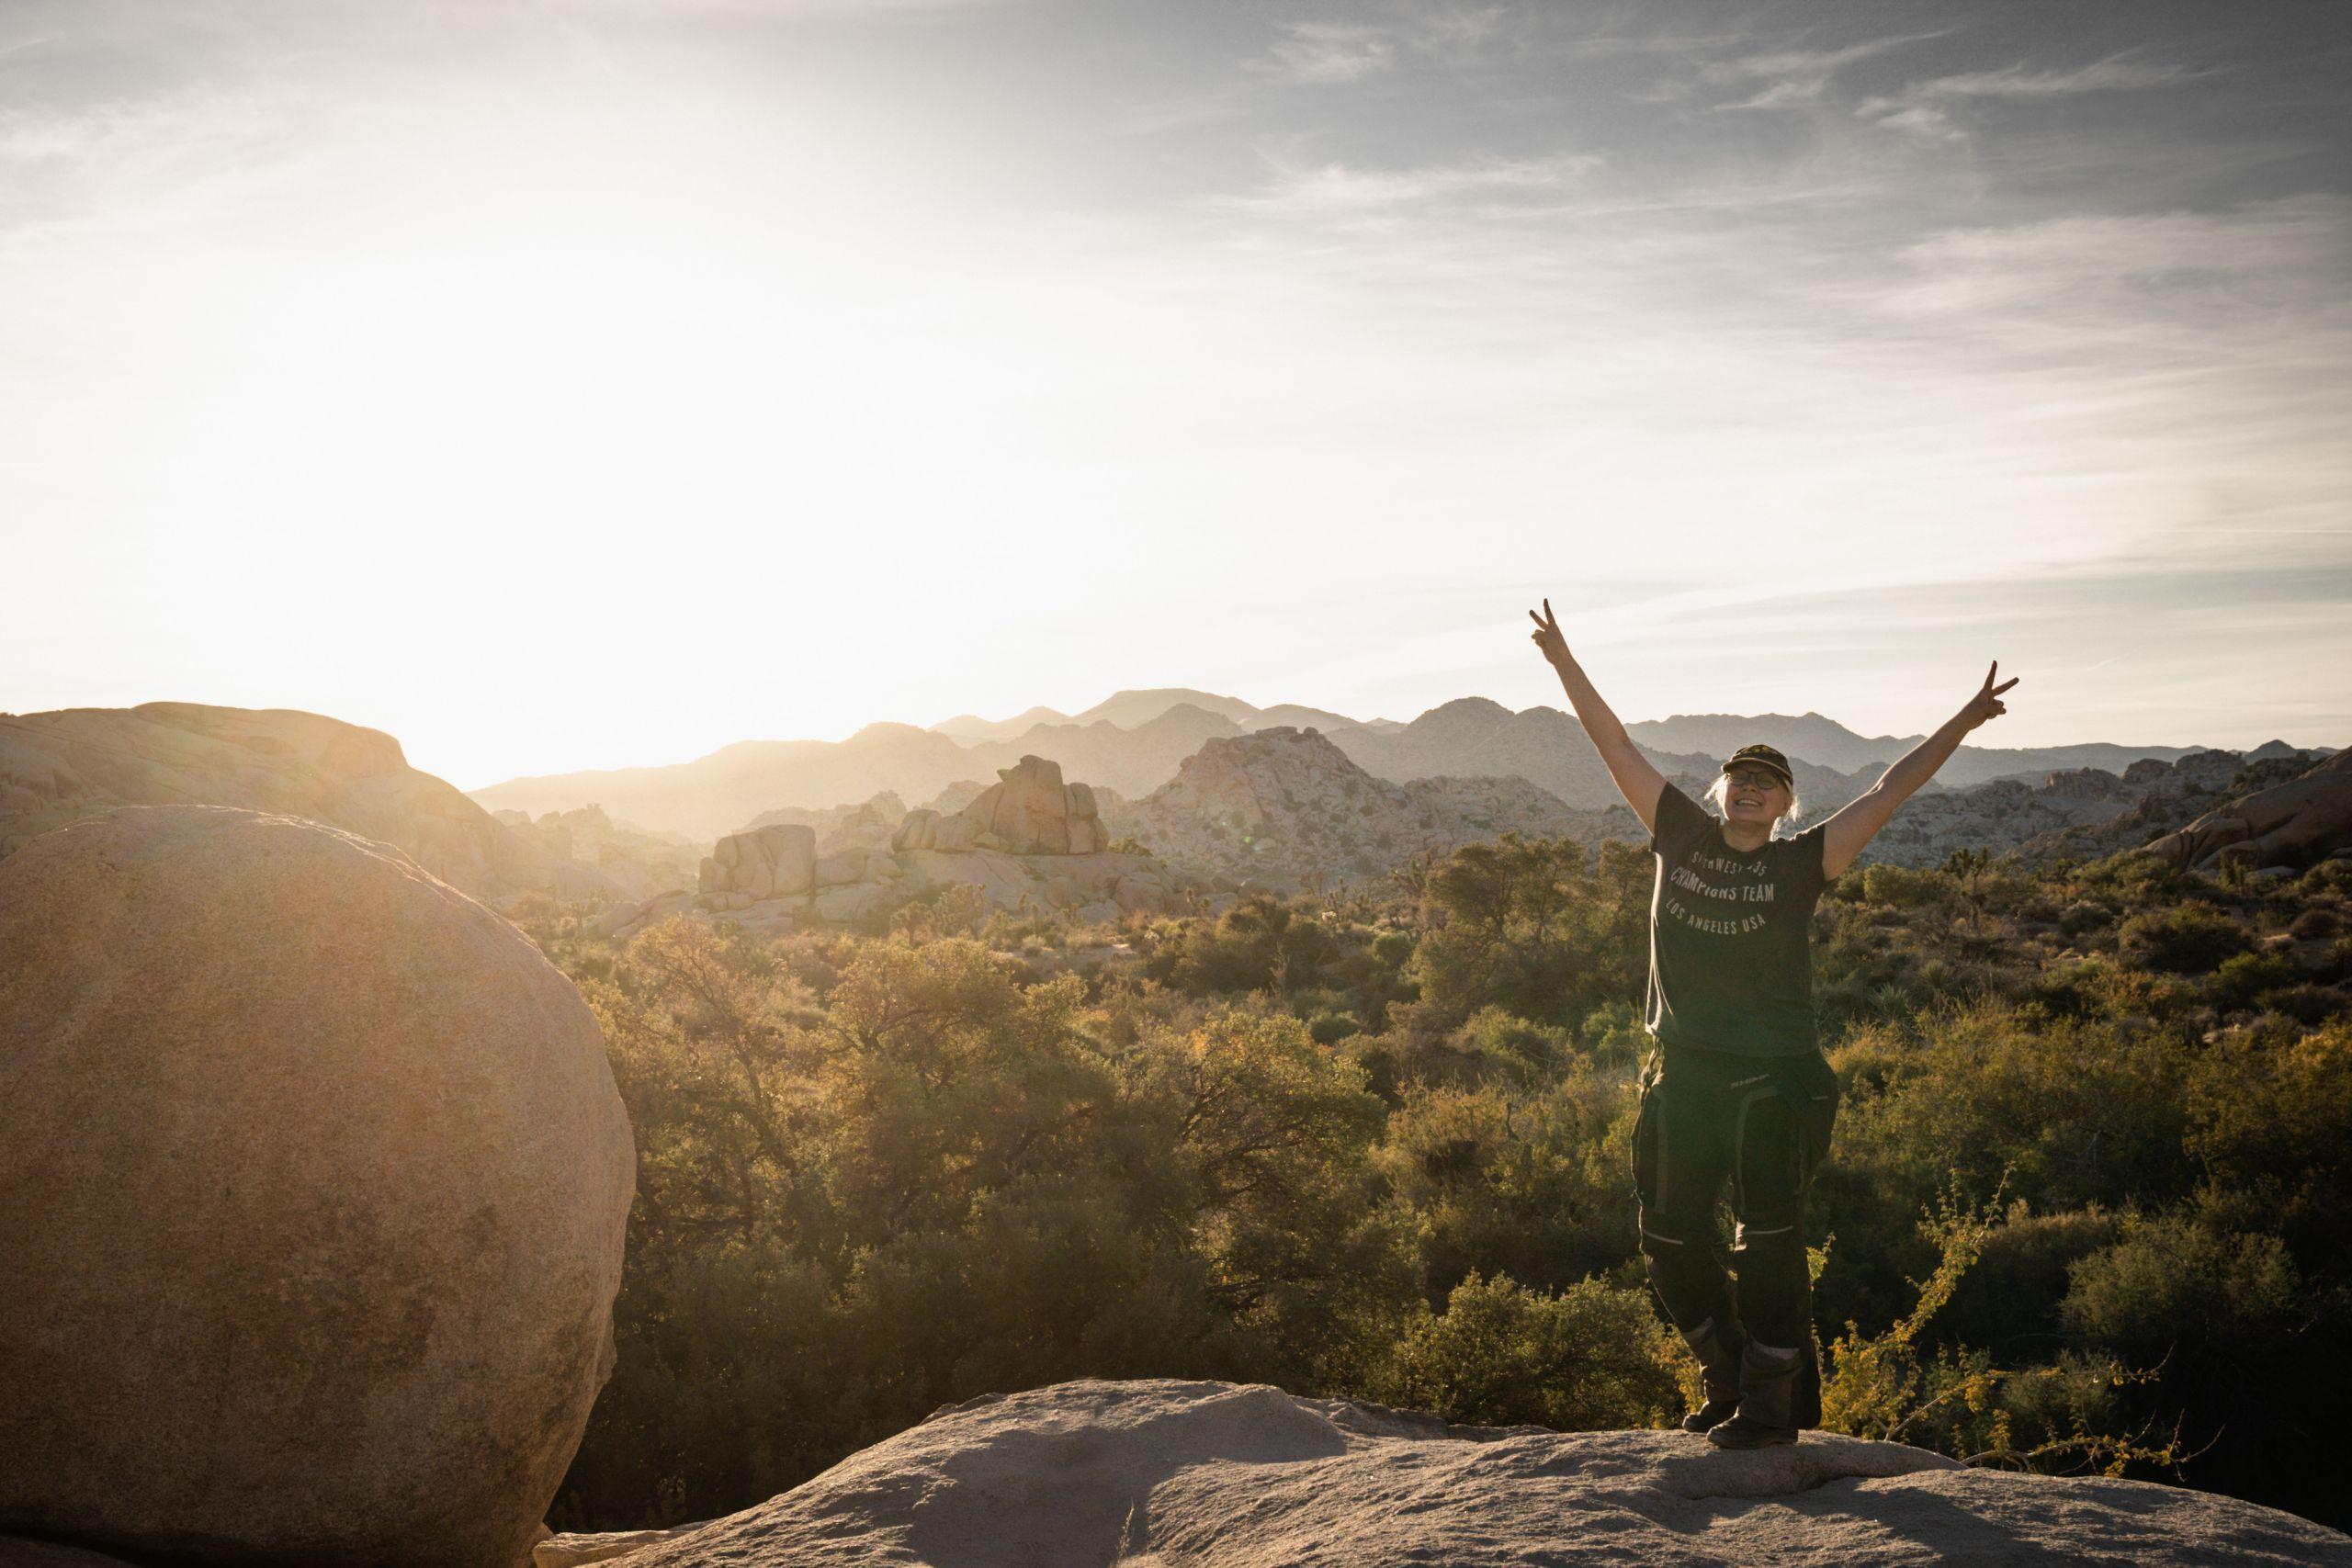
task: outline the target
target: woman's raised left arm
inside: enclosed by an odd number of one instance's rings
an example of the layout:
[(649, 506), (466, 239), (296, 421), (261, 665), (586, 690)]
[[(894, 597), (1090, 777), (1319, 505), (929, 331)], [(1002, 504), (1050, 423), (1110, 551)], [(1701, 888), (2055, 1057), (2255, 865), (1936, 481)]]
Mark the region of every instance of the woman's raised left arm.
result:
[(1881, 780), (1826, 820), (1823, 849), (1825, 878), (1835, 878), (1851, 864), (1901, 804), (1932, 777), (1972, 729), (2007, 711), (2001, 696), (2018, 682), (2017, 678), (1995, 685), (1998, 660), (1995, 661), (1982, 687), (1953, 717), (1888, 768)]

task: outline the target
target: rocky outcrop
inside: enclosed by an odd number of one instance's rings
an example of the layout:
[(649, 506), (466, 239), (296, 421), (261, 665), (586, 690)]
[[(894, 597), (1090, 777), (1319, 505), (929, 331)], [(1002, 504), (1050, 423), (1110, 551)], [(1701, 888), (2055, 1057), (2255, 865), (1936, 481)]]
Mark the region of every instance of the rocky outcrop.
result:
[(1585, 839), (1642, 835), (1638, 822), (1622, 807), (1612, 814), (1577, 812), (1524, 779), (1430, 777), (1401, 784), (1373, 777), (1317, 729), (1276, 727), (1238, 739), (1211, 741), (1184, 763), (1176, 779), (1142, 800), (1112, 806), (1106, 821), (1114, 839), (1131, 837), (1180, 869), (1224, 883), (1286, 890), (1323, 887), (1384, 875), (1416, 852), (1442, 851), (1506, 832)]
[(509, 1568), (526, 1553), (612, 1363), (609, 1325), (633, 1183), (633, 1144), (594, 1017), (573, 988), (515, 929), (387, 847), (311, 821), (215, 807), (123, 808), (43, 834), (0, 867), (0, 1528), (170, 1561), (304, 1564), (415, 1562)]
[(761, 813), (739, 831), (748, 832), (770, 825), (806, 825), (815, 832), (820, 854), (848, 849), (888, 849), (897, 826), (907, 814), (907, 807), (897, 794), (885, 790), (858, 804), (817, 808), (786, 807)]
[(627, 899), (640, 899), (694, 885), (699, 855), (691, 841), (673, 835), (650, 834), (613, 822), (597, 803), (568, 811), (545, 813), (536, 820), (521, 811), (499, 811), (492, 816), (511, 831), (536, 841), (556, 863), (589, 868), (610, 885), (611, 895)]
[(51, 829), (125, 805), (204, 805), (232, 807), (309, 818), (394, 846), (438, 878), (475, 897), (496, 899), (537, 890), (568, 898), (610, 897), (616, 889), (595, 870), (558, 857), (529, 837), (518, 836), (445, 781), (409, 767), (397, 739), (381, 732), (293, 710), (253, 710), (157, 702), (129, 709), (78, 709), (0, 716), (0, 856)]
[(2035, 838), (2110, 819), (2132, 806), (2134, 795), (2115, 774), (2099, 775), (2109, 783), (2097, 783), (2080, 773), (2064, 774), (2039, 786), (2001, 779), (1960, 791), (1917, 795), (1903, 804), (1865, 850), (1861, 860), (1914, 866), (1939, 865), (1956, 849), (1975, 849), (1996, 854), (2011, 852)]
[[(2257, 867), (2278, 864), (2298, 867), (2352, 844), (2352, 752), (2340, 752), (2290, 780), (2251, 791), (2145, 846), (2148, 851), (2189, 867), (2233, 863)], [(2289, 765), (2300, 765), (2303, 759), (2295, 755)], [(2289, 760), (2274, 757), (2269, 765)]]
[(2007, 850), (2029, 863), (2056, 859), (2091, 860), (2149, 846), (2210, 815), (2218, 819), (2227, 815), (2227, 803), (2292, 781), (2312, 770), (2308, 755), (2277, 756), (2247, 762), (2230, 751), (2197, 751), (2169, 765), (2151, 761), (2132, 764), (2121, 777), (2127, 798), (2083, 822), (2041, 832), (2018, 842), (2013, 834), (1983, 845), (1997, 852)]
[(1059, 764), (1036, 756), (1024, 756), (952, 818), (929, 807), (908, 814), (892, 838), (892, 848), (903, 851), (933, 850), (947, 852), (983, 849), (1016, 855), (1095, 854), (1107, 847), (1093, 790), (1084, 783), (1065, 784)]
[(969, 786), (961, 808), (950, 814), (931, 807), (902, 814), (884, 844), (859, 842), (882, 814), (877, 802), (808, 814), (840, 829), (822, 853), (814, 823), (779, 822), (722, 839), (701, 864), (697, 892), (616, 904), (590, 923), (590, 934), (621, 941), (673, 914), (729, 919), (756, 937), (773, 937), (813, 926), (875, 925), (898, 905), (959, 884), (975, 889), (988, 908), (1011, 912), (1057, 912), (1083, 922), (1115, 922), (1132, 914), (1173, 912), (1188, 902), (1187, 881), (1148, 855), (1108, 852), (1096, 793), (1086, 784), (1064, 784), (1057, 764), (1033, 756), (1004, 771), (993, 787)]
[[(959, 815), (990, 787), (976, 780), (963, 779), (951, 783), (924, 803), (924, 808), (938, 816)], [(1098, 789), (1098, 798), (1103, 792)]]
[(2167, 762), (2148, 758), (2133, 762), (2120, 775), (2097, 769), (2073, 769), (2033, 782), (2004, 778), (1965, 789), (1913, 796), (1865, 850), (1862, 860), (1910, 865), (1937, 865), (1956, 850), (1973, 849), (2036, 863), (2054, 858), (2091, 859), (2144, 845), (2210, 810), (2219, 796), (2281, 781), (2304, 772), (2310, 764), (2301, 752), (2249, 761), (2232, 752), (2203, 750)]
[(2135, 798), (2135, 791), (2123, 778), (2100, 769), (2082, 768), (2051, 773), (2043, 782), (2041, 790), (2052, 798), (2084, 801), (2128, 803)]
[(778, 824), (719, 839), (711, 856), (704, 859), (699, 866), (698, 891), (707, 895), (740, 894), (750, 901), (805, 895), (815, 886), (817, 858), (815, 831), (808, 826)]
[(1362, 1404), (1293, 1397), (1269, 1386), (1152, 1381), (1074, 1382), (953, 1406), (771, 1501), (616, 1560), (639, 1568), (727, 1563), (747, 1568), (829, 1568), (891, 1562), (941, 1568), (1095, 1568), (1112, 1562), (1171, 1568), (1332, 1568), (1418, 1562), (1468, 1568), (1510, 1564), (1940, 1563), (2130, 1562), (2161, 1568), (2352, 1562), (2352, 1540), (2296, 1517), (2210, 1494), (2124, 1480), (2051, 1477), (1973, 1469), (1920, 1449), (1812, 1433), (1792, 1447), (1731, 1452), (1673, 1431), (1584, 1432), (1461, 1427)]

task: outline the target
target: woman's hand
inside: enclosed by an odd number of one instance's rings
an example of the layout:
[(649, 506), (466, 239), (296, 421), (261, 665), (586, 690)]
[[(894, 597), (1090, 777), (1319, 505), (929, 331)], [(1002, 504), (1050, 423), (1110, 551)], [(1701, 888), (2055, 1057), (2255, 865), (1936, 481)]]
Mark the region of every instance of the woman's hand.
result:
[(1568, 660), (1569, 654), (1563, 636), (1546, 598), (1543, 602), (1543, 613), (1539, 615), (1533, 609), (1527, 612), (1537, 627), (1532, 637), (1547, 660), (1556, 669)]
[(1965, 728), (1972, 729), (2006, 712), (2006, 705), (2000, 699), (2003, 694), (2019, 682), (2017, 677), (1996, 686), (1995, 680), (1997, 673), (1997, 660), (1993, 664), (1982, 687), (1962, 709), (1960, 716)]

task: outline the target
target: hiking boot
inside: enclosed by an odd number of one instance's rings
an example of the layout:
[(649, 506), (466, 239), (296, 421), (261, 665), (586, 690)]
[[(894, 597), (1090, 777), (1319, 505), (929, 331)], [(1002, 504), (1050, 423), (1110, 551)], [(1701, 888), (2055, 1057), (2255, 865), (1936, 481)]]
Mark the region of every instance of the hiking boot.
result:
[(1799, 1434), (1794, 1410), (1798, 1382), (1804, 1361), (1801, 1348), (1778, 1348), (1760, 1346), (1750, 1340), (1742, 1353), (1739, 1371), (1737, 1412), (1728, 1420), (1707, 1430), (1708, 1440), (1719, 1448), (1742, 1450), (1795, 1443)]
[(1685, 1342), (1701, 1363), (1704, 1401), (1701, 1407), (1681, 1418), (1680, 1428), (1693, 1434), (1703, 1433), (1733, 1417), (1739, 1402), (1741, 1356), (1747, 1338), (1736, 1319), (1720, 1322), (1712, 1317), (1694, 1330), (1684, 1334)]

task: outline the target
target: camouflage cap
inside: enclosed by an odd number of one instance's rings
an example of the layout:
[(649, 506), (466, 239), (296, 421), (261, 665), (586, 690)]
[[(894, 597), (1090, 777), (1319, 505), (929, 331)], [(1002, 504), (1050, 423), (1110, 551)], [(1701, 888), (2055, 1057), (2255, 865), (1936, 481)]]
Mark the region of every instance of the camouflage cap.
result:
[(1784, 755), (1775, 748), (1761, 744), (1752, 744), (1738, 749), (1723, 763), (1721, 772), (1727, 773), (1735, 767), (1745, 765), (1762, 767), (1779, 774), (1783, 783), (1793, 788), (1793, 775)]

